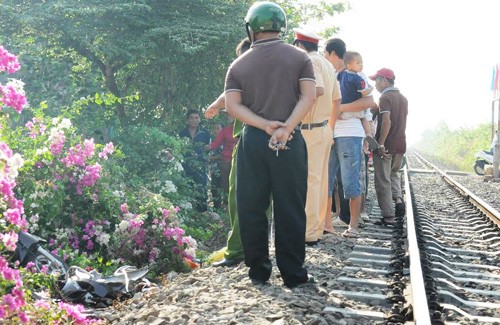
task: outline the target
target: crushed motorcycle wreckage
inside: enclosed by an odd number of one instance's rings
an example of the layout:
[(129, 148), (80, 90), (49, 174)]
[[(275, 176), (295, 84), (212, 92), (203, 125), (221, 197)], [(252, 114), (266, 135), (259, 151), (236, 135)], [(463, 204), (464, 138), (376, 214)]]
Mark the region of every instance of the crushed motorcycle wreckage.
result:
[(14, 260), (18, 260), (21, 266), (25, 266), (30, 262), (34, 263), (34, 266), (39, 273), (44, 268), (47, 274), (53, 275), (57, 278), (56, 283), (56, 287), (61, 299), (67, 302), (75, 303), (98, 308), (110, 306), (114, 300), (122, 300), (130, 298), (136, 293), (155, 286), (145, 277), (148, 271), (147, 267), (138, 269), (133, 266), (123, 266), (117, 269), (112, 276), (104, 276), (95, 270), (88, 271), (76, 266), (69, 266), (58, 256), (53, 254), (42, 247), (42, 244), (47, 242), (42, 238), (22, 231), (19, 236), (16, 250), (14, 254)]

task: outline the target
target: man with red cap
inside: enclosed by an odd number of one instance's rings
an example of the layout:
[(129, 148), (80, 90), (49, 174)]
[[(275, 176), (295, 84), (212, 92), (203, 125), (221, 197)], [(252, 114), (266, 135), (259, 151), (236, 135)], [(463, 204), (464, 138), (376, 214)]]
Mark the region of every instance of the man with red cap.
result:
[(316, 93), (317, 97), (314, 105), (302, 121), (301, 129), (307, 147), (308, 165), (308, 172), (306, 210), (307, 221), (306, 228), (306, 245), (312, 246), (316, 245), (323, 234), (328, 202), (328, 166), (330, 153), (333, 142), (333, 131), (328, 122), (332, 117), (334, 110), (338, 110), (341, 98), (339, 85), (332, 64), (318, 54), (318, 45), (320, 37), (311, 31), (295, 28), (295, 39), (293, 44), (307, 52), (312, 61), (316, 83)]
[[(379, 109), (373, 113), (377, 115), (378, 120), (376, 133), (375, 137), (379, 144), (373, 156), (375, 189), (382, 216), (381, 223), (385, 225), (389, 225), (394, 223), (394, 216), (401, 217), (405, 215), (405, 205), (402, 197), (401, 188), (401, 183), (399, 173), (403, 157), (406, 151), (406, 137), (405, 133), (408, 110), (408, 101), (394, 85), (395, 75), (391, 69), (383, 68), (369, 78), (375, 81), (375, 87), (381, 94), (379, 101)], [(393, 201), (395, 204), (395, 210), (393, 207)]]

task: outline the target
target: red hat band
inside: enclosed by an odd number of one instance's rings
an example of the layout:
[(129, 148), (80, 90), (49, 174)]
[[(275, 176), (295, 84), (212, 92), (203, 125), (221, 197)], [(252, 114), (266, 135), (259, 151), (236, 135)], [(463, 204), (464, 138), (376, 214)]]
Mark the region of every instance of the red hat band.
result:
[(319, 40), (317, 39), (311, 38), (298, 33), (296, 35), (296, 40), (302, 41), (306, 41), (314, 44), (318, 44), (319, 42)]

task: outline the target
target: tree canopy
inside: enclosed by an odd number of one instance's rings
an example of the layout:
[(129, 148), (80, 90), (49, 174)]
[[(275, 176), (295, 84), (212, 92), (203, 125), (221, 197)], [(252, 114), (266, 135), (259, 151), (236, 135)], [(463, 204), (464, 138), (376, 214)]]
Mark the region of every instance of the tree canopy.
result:
[[(211, 0), (186, 1), (182, 0), (52, 0), (5, 0), (0, 6), (0, 10), (6, 18), (1, 24), (0, 41), (17, 50), (25, 67), (20, 76), (27, 84), (30, 102), (35, 104), (48, 100), (49, 111), (58, 112), (80, 98), (109, 92), (117, 100), (104, 107), (95, 103), (80, 113), (88, 120), (113, 120), (123, 127), (131, 124), (162, 125), (174, 128), (183, 124), (184, 114), (188, 109), (205, 107), (222, 91), (225, 72), (229, 64), (234, 58), (234, 48), (241, 39), (246, 36), (243, 21), (246, 11), (253, 1)], [(342, 3), (332, 5), (323, 0), (312, 6), (296, 1), (279, 0), (289, 19), (288, 37), (292, 37), (292, 28), (307, 20), (318, 19), (344, 10)], [(141, 98), (133, 102), (124, 102), (121, 98), (137, 95)]]

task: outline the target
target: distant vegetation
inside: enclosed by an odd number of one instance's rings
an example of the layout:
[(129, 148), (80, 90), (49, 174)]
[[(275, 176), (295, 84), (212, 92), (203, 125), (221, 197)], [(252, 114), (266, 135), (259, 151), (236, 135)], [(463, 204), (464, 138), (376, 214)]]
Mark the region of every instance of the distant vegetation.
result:
[(441, 122), (435, 129), (427, 130), (423, 133), (421, 141), (414, 145), (412, 147), (425, 156), (430, 159), (441, 162), (446, 165), (451, 169), (459, 170), (469, 172), (473, 172), (472, 166), (474, 164), (476, 152), (489, 149), (491, 142), (491, 126), (486, 123), (474, 128), (462, 128), (451, 130), (445, 122)]

